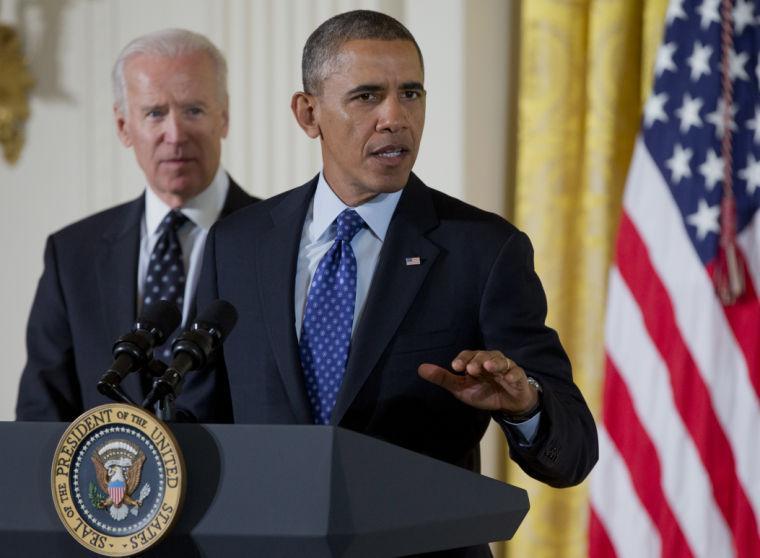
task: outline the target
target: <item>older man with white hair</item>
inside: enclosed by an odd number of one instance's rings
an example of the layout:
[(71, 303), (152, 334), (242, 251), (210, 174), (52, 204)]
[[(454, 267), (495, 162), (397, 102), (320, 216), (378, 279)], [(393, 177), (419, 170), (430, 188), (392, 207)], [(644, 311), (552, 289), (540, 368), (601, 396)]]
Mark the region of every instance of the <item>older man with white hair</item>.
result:
[[(178, 304), (186, 323), (195, 312), (193, 301), (206, 236), (214, 221), (257, 200), (244, 192), (220, 166), (221, 141), (227, 134), (229, 124), (226, 62), (220, 51), (204, 36), (187, 30), (169, 29), (137, 37), (122, 50), (113, 68), (114, 114), (119, 140), (132, 149), (147, 181), (145, 192), (133, 201), (96, 213), (49, 236), (45, 252), (45, 265), (32, 308), (27, 331), (27, 361), (20, 383), (16, 412), (19, 420), (71, 420), (81, 412), (105, 401), (95, 386), (110, 363), (113, 340), (130, 329), (141, 307), (161, 298)], [(140, 401), (148, 389), (151, 379), (132, 375), (121, 384), (128, 396)]]

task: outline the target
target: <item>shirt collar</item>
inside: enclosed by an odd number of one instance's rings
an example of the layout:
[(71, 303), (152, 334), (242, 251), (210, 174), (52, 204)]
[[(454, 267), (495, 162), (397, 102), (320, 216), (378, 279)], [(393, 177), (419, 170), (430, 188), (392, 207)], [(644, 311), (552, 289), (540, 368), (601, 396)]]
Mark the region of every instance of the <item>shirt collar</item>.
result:
[[(323, 172), (320, 172), (317, 186), (313, 200), (313, 218), (311, 226), (311, 238), (316, 239), (323, 235), (342, 211), (349, 208), (334, 192), (325, 180)], [(352, 208), (360, 215), (374, 235), (383, 242), (392, 217), (403, 190), (391, 193), (382, 193), (361, 205)]]
[[(187, 201), (185, 205), (180, 208), (183, 214), (189, 218), (196, 225), (207, 231), (216, 222), (223, 208), (229, 188), (229, 177), (220, 165), (210, 185), (195, 197)], [(151, 188), (147, 187), (145, 193), (145, 217), (146, 229), (149, 235), (154, 234), (163, 219), (171, 209), (159, 198)]]

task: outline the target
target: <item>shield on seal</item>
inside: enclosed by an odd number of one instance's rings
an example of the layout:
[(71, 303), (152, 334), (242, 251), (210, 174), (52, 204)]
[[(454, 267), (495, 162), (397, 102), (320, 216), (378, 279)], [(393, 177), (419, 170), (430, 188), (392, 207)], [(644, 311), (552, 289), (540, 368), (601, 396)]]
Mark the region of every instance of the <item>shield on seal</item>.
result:
[(108, 483), (108, 493), (113, 502), (114, 506), (118, 507), (121, 503), (124, 496), (126, 484), (123, 480), (115, 480)]

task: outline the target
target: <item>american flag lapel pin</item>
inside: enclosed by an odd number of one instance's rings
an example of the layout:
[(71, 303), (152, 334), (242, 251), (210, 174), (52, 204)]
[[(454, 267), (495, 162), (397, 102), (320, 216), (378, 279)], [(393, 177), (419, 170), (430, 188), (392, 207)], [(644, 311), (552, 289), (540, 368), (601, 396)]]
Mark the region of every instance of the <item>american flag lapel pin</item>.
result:
[(405, 262), (406, 266), (417, 266), (421, 264), (421, 258), (416, 256), (414, 257), (407, 257), (405, 258)]

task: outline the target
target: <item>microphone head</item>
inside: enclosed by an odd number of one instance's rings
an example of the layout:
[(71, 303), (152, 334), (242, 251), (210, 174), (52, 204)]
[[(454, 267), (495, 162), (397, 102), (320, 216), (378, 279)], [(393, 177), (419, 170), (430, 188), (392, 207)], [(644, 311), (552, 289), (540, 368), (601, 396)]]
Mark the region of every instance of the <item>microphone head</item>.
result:
[(234, 327), (238, 318), (237, 312), (233, 305), (226, 301), (222, 300), (216, 300), (207, 306), (196, 318), (193, 322), (191, 330), (203, 330), (212, 334), (217, 338), (219, 342), (223, 342)]
[(176, 305), (165, 300), (160, 300), (153, 303), (145, 305), (137, 319), (136, 324), (136, 329), (149, 331), (154, 338), (156, 346), (162, 344), (173, 332), (180, 325), (181, 319), (181, 313)]

